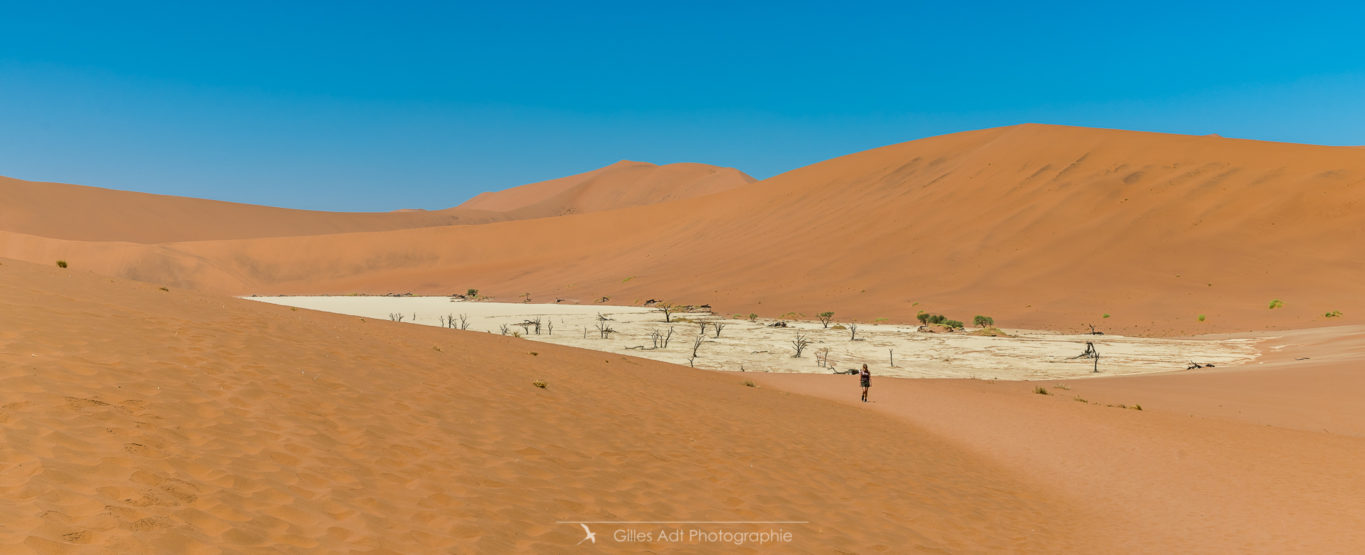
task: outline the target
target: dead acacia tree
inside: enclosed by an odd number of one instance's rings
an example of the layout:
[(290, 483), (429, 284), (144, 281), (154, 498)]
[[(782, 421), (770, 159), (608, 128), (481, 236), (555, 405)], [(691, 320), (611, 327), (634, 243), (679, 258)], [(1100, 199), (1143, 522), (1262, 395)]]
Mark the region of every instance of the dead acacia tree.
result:
[(596, 328), (599, 332), (600, 338), (605, 339), (609, 339), (611, 333), (615, 333), (615, 330), (608, 324), (606, 320), (601, 320), (596, 324)]
[(462, 330), (468, 330), (469, 326), (469, 318), (468, 314), (460, 314), (458, 318), (459, 318), (459, 328)]
[(1092, 373), (1098, 373), (1098, 361), (1100, 356), (1093, 343), (1088, 341), (1087, 340), (1085, 350), (1081, 354), (1071, 358), (1073, 359), (1088, 358), (1094, 359), (1094, 366)]
[(889, 353), (890, 363), (890, 367), (895, 367), (894, 360), (894, 349), (888, 349)]
[(723, 322), (713, 322), (712, 326), (715, 332), (715, 337), (719, 338), (723, 329), (727, 325)]
[(671, 303), (660, 303), (654, 307), (664, 314), (666, 324), (671, 322), (671, 315), (677, 308)]
[(548, 335), (553, 335), (553, 331), (554, 327), (552, 318), (546, 321), (546, 329)]
[(810, 340), (805, 335), (798, 333), (796, 337), (792, 342), (795, 349), (795, 354), (792, 358), (800, 358), (805, 348), (809, 346)]
[(391, 320), (397, 322), (402, 322), (405, 316), (400, 313), (390, 313), (389, 316)]
[(501, 335), (508, 335), (509, 331), (509, 324), (502, 324), (501, 323), (500, 328)]
[(830, 347), (825, 347), (816, 351), (816, 358), (817, 366), (823, 368), (828, 366), (828, 358), (831, 351)]
[(701, 344), (704, 342), (705, 338), (703, 335), (698, 335), (694, 340), (692, 347), (692, 358), (696, 358), (698, 355), (698, 350)]
[(850, 331), (850, 341), (857, 341), (856, 334), (858, 327), (857, 323), (851, 323), (847, 326)]
[(699, 334), (701, 335), (705, 335), (707, 326), (708, 326), (708, 322), (702, 321), (703, 322), (699, 322), (700, 326)]

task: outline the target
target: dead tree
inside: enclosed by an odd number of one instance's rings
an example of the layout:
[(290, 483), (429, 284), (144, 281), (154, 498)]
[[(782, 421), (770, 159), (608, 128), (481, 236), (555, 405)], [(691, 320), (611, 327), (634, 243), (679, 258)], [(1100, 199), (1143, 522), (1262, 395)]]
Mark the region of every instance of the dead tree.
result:
[(727, 325), (722, 322), (713, 322), (712, 326), (715, 332), (715, 337), (719, 338), (723, 329)]
[(823, 368), (828, 366), (828, 359), (831, 349), (827, 346), (816, 351), (816, 358), (817, 366)]
[(699, 334), (701, 335), (705, 335), (707, 326), (708, 326), (708, 322), (703, 321), (701, 322), (700, 323), (700, 327)]
[(508, 335), (509, 331), (509, 324), (501, 324), (500, 327), (501, 335)]
[(549, 335), (553, 335), (553, 330), (554, 328), (552, 319), (550, 319), (546, 321), (546, 326), (547, 334)]
[(390, 313), (389, 316), (391, 320), (397, 322), (402, 322), (405, 316), (400, 313)]
[(535, 335), (541, 335), (542, 321), (542, 317), (538, 317), (531, 321), (533, 324), (534, 330)]
[(469, 326), (469, 318), (468, 314), (459, 314), (459, 320), (460, 324), (459, 325), (461, 330), (468, 330)]
[(1098, 373), (1098, 361), (1100, 356), (1093, 343), (1088, 341), (1086, 344), (1086, 348), (1084, 352), (1074, 357), (1070, 357), (1073, 359), (1088, 358), (1094, 359), (1094, 366), (1092, 373)]
[(662, 348), (667, 349), (672, 336), (674, 333), (674, 328), (670, 326), (667, 331), (662, 340)]
[(696, 358), (698, 355), (697, 353), (700, 346), (704, 341), (705, 338), (704, 335), (698, 335), (694, 340), (692, 348), (692, 358)]
[(795, 354), (792, 358), (800, 358), (804, 350), (810, 344), (810, 340), (806, 338), (806, 336), (798, 333), (792, 343), (795, 349)]
[(600, 334), (600, 338), (605, 339), (610, 339), (610, 334), (616, 331), (605, 321), (599, 321), (596, 327)]
[(1090, 328), (1090, 334), (1093, 335), (1104, 335), (1104, 332), (1098, 331), (1095, 330), (1095, 326), (1092, 324), (1088, 324)]
[(671, 314), (676, 310), (675, 306), (671, 303), (660, 303), (655, 306), (655, 308), (664, 314), (666, 324), (671, 322)]
[(888, 349), (890, 361), (890, 367), (895, 367), (894, 360), (894, 350), (892, 349)]
[(850, 341), (857, 341), (856, 334), (858, 326), (856, 323), (851, 323), (847, 326), (850, 331)]
[(663, 334), (657, 330), (651, 330), (650, 335), (654, 349), (659, 349)]

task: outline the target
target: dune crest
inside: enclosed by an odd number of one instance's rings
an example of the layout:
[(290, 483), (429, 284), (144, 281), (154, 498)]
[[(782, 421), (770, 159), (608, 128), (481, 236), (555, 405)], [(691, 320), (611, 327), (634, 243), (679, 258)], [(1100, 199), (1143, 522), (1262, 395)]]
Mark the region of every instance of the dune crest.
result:
[(596, 170), (552, 180), (529, 184), (500, 191), (483, 193), (462, 204), (457, 208), (489, 211), (507, 214), (510, 219), (529, 219), (600, 211), (651, 204), (721, 192), (753, 183), (753, 178), (737, 170), (701, 164), (681, 163), (660, 166), (648, 163), (624, 160)]

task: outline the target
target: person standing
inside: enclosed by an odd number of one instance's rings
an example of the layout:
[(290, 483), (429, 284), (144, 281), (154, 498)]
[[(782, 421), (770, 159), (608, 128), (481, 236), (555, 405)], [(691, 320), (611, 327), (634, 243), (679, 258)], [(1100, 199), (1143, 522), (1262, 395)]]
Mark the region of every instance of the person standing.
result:
[(860, 383), (862, 390), (862, 394), (861, 398), (862, 402), (867, 402), (870, 385), (870, 380), (871, 374), (868, 365), (864, 363), (859, 374), (860, 378)]

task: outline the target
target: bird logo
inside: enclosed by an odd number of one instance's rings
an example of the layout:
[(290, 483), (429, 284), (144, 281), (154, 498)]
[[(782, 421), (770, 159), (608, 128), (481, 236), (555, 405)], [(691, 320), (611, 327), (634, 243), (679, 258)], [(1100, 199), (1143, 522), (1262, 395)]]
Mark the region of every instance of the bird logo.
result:
[(580, 523), (580, 525), (584, 530), (586, 535), (583, 539), (579, 541), (577, 545), (581, 545), (585, 541), (591, 541), (592, 544), (595, 544), (596, 540), (596, 535), (589, 528), (585, 523)]

